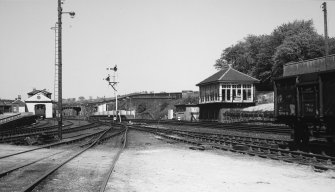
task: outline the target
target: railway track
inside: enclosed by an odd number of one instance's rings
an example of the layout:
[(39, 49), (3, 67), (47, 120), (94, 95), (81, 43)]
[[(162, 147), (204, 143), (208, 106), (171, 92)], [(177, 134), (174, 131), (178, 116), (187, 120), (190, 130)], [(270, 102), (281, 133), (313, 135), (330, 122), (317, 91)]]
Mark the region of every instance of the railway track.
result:
[(160, 121), (154, 120), (142, 120), (136, 119), (138, 120), (134, 120), (134, 122), (151, 124), (165, 124), (170, 125), (187, 126), (200, 127), (216, 129), (225, 129), (229, 130), (242, 131), (267, 133), (271, 133), (284, 135), (288, 135), (291, 133), (291, 129), (289, 129), (289, 127), (283, 125), (279, 125), (268, 123), (258, 123), (252, 122), (248, 123), (248, 122), (229, 123), (207, 122), (196, 122), (178, 121), (174, 121), (164, 120)]
[[(38, 186), (43, 182), (42, 188), (45, 183), (48, 182), (48, 178), (52, 177), (53, 173), (54, 173), (62, 167), (73, 160), (75, 158), (81, 155), (93, 147), (119, 135), (123, 134), (122, 145), (123, 146), (114, 158), (111, 168), (108, 173), (104, 174), (104, 181), (100, 183), (108, 183), (108, 179), (113, 170), (116, 162), (124, 147), (125, 147), (126, 139), (127, 127), (120, 129), (120, 125), (116, 125), (118, 129), (112, 128), (102, 131), (96, 133), (88, 136), (84, 136), (83, 142), (74, 146), (70, 146), (60, 151), (54, 151), (53, 153), (22, 165), (20, 165), (4, 172), (4, 171), (0, 173), (0, 177), (6, 181), (6, 178), (11, 176), (11, 174), (17, 172), (21, 171), (23, 175), (19, 175), (20, 178), (33, 178), (26, 180), (30, 183), (25, 183), (24, 187), (16, 186), (15, 182), (10, 186), (3, 186), (0, 188), (6, 189), (6, 188), (12, 191), (31, 191), (35, 189), (39, 191), (42, 186)], [(39, 163), (41, 166), (34, 165), (38, 162), (44, 161), (47, 159), (55, 159), (52, 164), (47, 166), (48, 167), (43, 167), (44, 163)], [(13, 156), (23, 154), (21, 153), (11, 155)], [(27, 151), (23, 153), (28, 153), (32, 151)], [(101, 186), (101, 188), (105, 188), (105, 186)], [(35, 170), (34, 171), (30, 173), (31, 170)], [(13, 179), (7, 178), (11, 181)], [(8, 158), (8, 156), (2, 158)], [(20, 169), (26, 169), (23, 171)]]
[(74, 143), (95, 135), (100, 133), (104, 131), (105, 130), (101, 130), (94, 133), (89, 134), (75, 138), (63, 141), (53, 143), (44, 145), (27, 150), (22, 151), (5, 155), (4, 156), (0, 156), (0, 159), (2, 159), (13, 156), (18, 155), (25, 153), (46, 148), (50, 148), (55, 147), (61, 145)]
[[(170, 132), (180, 134), (192, 135), (192, 136), (201, 138), (205, 136), (206, 138), (217, 139), (227, 141), (237, 140), (238, 141), (248, 143), (256, 143), (259, 145), (272, 144), (270, 145), (277, 146), (281, 146), (283, 147), (288, 145), (288, 141), (284, 140), (267, 138), (256, 137), (246, 136), (233, 135), (229, 134), (215, 133), (211, 133), (195, 131), (175, 130), (169, 130), (166, 132)], [(160, 129), (160, 131), (166, 131), (166, 129)]]
[[(24, 140), (25, 138), (30, 137), (35, 137), (41, 134), (42, 133), (48, 136), (56, 136), (58, 133), (58, 128), (55, 126), (51, 126), (53, 127), (39, 128), (36, 130), (32, 130), (32, 131), (28, 133), (18, 134), (7, 136), (2, 136), (0, 139), (0, 143), (18, 143)], [(77, 132), (89, 129), (95, 128), (101, 125), (100, 123), (91, 123), (86, 125), (74, 127), (72, 128), (68, 127), (73, 124), (72, 123), (65, 126), (63, 128), (62, 133), (64, 134)]]
[(287, 148), (283, 149), (278, 146), (283, 141), (264, 140), (263, 138), (261, 143), (259, 139), (245, 137), (241, 139), (240, 135), (235, 137), (229, 136), (228, 140), (227, 137), (223, 137), (206, 133), (198, 133), (182, 131), (174, 131), (163, 129), (150, 128), (142, 126), (134, 125), (136, 126), (131, 126), (131, 128), (152, 133), (168, 139), (186, 143), (196, 146), (194, 149), (204, 150), (207, 148), (212, 148), (244, 154), (277, 160), (311, 166), (318, 170), (335, 170), (335, 157), (325, 155), (315, 154), (298, 151), (291, 150)]
[[(25, 134), (41, 132), (45, 131), (49, 131), (55, 129), (57, 129), (58, 126), (56, 125), (48, 126), (49, 124), (49, 122), (47, 123), (40, 124), (36, 126), (31, 126), (23, 128), (19, 128), (3, 131), (0, 132), (0, 136), (2, 137), (6, 137), (16, 135)], [(73, 122), (67, 121), (66, 122), (65, 120), (63, 128), (69, 127), (73, 125)]]

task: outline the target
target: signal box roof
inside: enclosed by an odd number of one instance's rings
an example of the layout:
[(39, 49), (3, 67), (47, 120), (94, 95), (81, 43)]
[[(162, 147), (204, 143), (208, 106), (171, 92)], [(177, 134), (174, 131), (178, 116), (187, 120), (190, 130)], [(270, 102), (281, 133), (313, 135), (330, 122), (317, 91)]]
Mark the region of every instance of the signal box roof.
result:
[(241, 72), (234, 69), (230, 66), (228, 67), (221, 70), (209, 77), (197, 84), (197, 86), (208, 84), (216, 83), (220, 82), (233, 83), (258, 83), (261, 81)]

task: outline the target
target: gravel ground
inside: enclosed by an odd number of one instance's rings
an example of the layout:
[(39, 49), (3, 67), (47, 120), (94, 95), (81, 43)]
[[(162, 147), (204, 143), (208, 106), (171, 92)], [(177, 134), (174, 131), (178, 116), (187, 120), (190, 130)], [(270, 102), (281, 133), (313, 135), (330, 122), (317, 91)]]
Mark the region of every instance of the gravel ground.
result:
[[(0, 187), (1, 191), (20, 191), (35, 180), (44, 174), (52, 167), (56, 166), (75, 151), (69, 150), (64, 152), (43, 160), (36, 163), (13, 172), (6, 176), (0, 179)], [(19, 158), (22, 162), (19, 161), (18, 158), (11, 158), (17, 165), (27, 163), (32, 161), (40, 157), (45, 156), (50, 153), (43, 150), (37, 152), (20, 155)], [(54, 153), (58, 151), (58, 149), (50, 149)], [(43, 154), (41, 153), (46, 152)], [(2, 163), (1, 166), (2, 168)]]
[(111, 178), (108, 184), (107, 191), (122, 191), (126, 192), (131, 191), (142, 192), (158, 191), (162, 192), (179, 191), (192, 191), (196, 192), (203, 191), (256, 191), (295, 191), (300, 192), (330, 191), (334, 191), (335, 185), (335, 173), (330, 171), (321, 173), (315, 172), (310, 167), (297, 165), (271, 160), (254, 157), (216, 150), (197, 151), (191, 150), (184, 144), (169, 143), (158, 137), (150, 134), (131, 131), (129, 135), (129, 142), (127, 150), (122, 153)]
[(68, 163), (55, 172), (55, 173), (37, 187), (34, 191), (45, 191), (52, 192), (50, 191), (86, 192), (99, 191), (102, 181), (109, 169), (113, 159), (118, 150), (120, 140), (120, 136), (115, 139), (111, 139), (85, 152)]

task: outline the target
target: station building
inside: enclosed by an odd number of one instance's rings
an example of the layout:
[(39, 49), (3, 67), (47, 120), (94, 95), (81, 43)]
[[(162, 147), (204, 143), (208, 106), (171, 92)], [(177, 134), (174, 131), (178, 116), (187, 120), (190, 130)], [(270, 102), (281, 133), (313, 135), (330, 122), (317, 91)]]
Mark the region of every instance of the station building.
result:
[(26, 106), (25, 101), (24, 103), (21, 99), (21, 96), (19, 94), (18, 98), (15, 99), (12, 103), (12, 112), (15, 113), (22, 113), (26, 112)]
[(220, 114), (222, 114), (225, 110), (233, 108), (242, 108), (252, 106), (254, 106), (256, 102), (255, 91), (255, 84), (260, 82), (259, 80), (248, 75), (238, 71), (234, 69), (229, 65), (221, 70), (214, 74), (197, 84), (199, 87), (199, 107), (200, 111), (199, 120), (221, 120)]
[(52, 118), (53, 116), (52, 101), (50, 92), (46, 91), (46, 89), (40, 90), (38, 90), (34, 89), (34, 90), (28, 93), (28, 99), (26, 100), (25, 101), (28, 111), (28, 112), (32, 112), (35, 115), (42, 116), (46, 118)]
[(16, 97), (15, 100), (4, 100), (0, 99), (0, 114), (7, 113), (25, 113), (26, 111), (26, 107), (25, 103), (21, 100), (21, 96), (19, 94), (17, 99)]

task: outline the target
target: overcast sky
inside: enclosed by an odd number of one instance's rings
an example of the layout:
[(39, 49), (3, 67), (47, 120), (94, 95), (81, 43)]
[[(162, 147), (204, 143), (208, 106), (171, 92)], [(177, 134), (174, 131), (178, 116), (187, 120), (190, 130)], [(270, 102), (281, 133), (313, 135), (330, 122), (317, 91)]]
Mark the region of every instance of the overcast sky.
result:
[[(66, 0), (63, 6), (63, 11), (76, 11), (76, 17), (72, 20), (69, 15), (63, 15), (63, 98), (94, 97), (110, 97), (114, 95), (112, 90), (103, 79), (108, 74), (106, 68), (117, 64), (118, 68), (119, 94), (124, 94), (141, 91), (170, 92), (179, 92), (183, 90), (198, 90), (196, 84), (216, 72), (213, 66), (223, 50), (241, 40), (249, 34), (269, 34), (279, 25), (299, 19), (312, 19), (319, 34), (323, 34), (323, 13), (321, 7), (323, 1), (313, 0), (161, 0)], [(0, 99), (13, 99), (21, 94), (24, 100), (32, 89), (46, 89), (53, 93), (54, 88), (54, 72), (55, 50), (54, 31), (50, 29), (55, 23), (57, 19), (57, 0), (0, 0)], [(335, 37), (335, 1), (328, 1), (328, 22), (329, 36)]]

